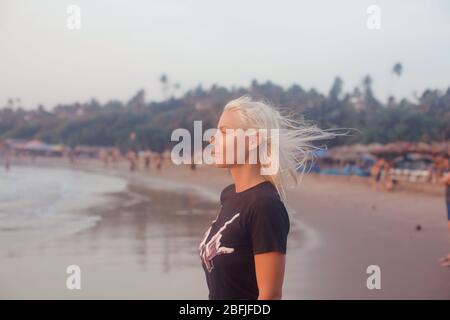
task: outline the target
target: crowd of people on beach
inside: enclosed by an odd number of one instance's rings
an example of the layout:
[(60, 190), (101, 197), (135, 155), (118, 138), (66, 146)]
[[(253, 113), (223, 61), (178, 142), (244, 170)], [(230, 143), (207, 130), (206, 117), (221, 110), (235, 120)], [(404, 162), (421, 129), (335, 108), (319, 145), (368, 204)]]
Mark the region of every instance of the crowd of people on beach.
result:
[(128, 163), (128, 167), (130, 172), (136, 171), (142, 168), (147, 170), (153, 167), (159, 171), (161, 170), (164, 162), (165, 157), (164, 153), (153, 152), (148, 149), (141, 151), (137, 151), (133, 149), (129, 149), (125, 154), (122, 154), (118, 148), (112, 148), (111, 150), (103, 149), (99, 150), (98, 154), (98, 158), (103, 164), (106, 167), (110, 165), (114, 165), (123, 160), (126, 160)]
[[(381, 157), (380, 156), (370, 169), (370, 174), (373, 186), (377, 189), (381, 188), (388, 191), (394, 190), (398, 182), (396, 175), (393, 174), (394, 166), (392, 159)], [(423, 182), (434, 183), (439, 183), (444, 175), (450, 171), (450, 153), (446, 154), (439, 154), (432, 157), (433, 160), (423, 175)]]

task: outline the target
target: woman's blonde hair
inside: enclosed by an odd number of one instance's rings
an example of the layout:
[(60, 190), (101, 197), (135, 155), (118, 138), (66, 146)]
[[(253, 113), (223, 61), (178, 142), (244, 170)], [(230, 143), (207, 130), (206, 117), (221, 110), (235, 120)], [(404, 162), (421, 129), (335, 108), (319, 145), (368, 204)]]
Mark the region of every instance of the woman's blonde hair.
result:
[[(248, 95), (244, 95), (227, 103), (223, 111), (237, 111), (246, 126), (253, 129), (277, 129), (278, 135), (278, 169), (276, 174), (263, 176), (276, 187), (282, 201), (287, 205), (286, 187), (292, 182), (297, 185), (307, 169), (308, 160), (313, 160), (314, 156), (314, 151), (323, 149), (323, 146), (316, 146), (312, 143), (316, 141), (334, 138), (337, 134), (330, 131), (320, 129), (315, 125), (308, 123), (304, 119), (296, 120), (287, 115), (282, 115), (280, 111), (270, 102), (265, 99), (257, 100)], [(267, 150), (271, 150), (271, 135), (267, 135)]]

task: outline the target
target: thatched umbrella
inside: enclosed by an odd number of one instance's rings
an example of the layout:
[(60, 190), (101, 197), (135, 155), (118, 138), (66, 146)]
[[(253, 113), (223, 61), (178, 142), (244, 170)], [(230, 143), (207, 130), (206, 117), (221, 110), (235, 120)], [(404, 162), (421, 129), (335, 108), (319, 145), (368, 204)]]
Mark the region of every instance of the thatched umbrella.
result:
[(448, 142), (435, 142), (431, 144), (431, 148), (430, 153), (434, 155), (441, 154), (450, 154), (450, 143)]
[(340, 160), (357, 160), (364, 156), (368, 154), (368, 147), (364, 145), (360, 144), (356, 144), (354, 145), (346, 145), (333, 148), (328, 151), (328, 156), (333, 159)]
[(367, 146), (367, 149), (369, 153), (376, 154), (382, 151), (383, 145), (379, 143), (372, 143)]

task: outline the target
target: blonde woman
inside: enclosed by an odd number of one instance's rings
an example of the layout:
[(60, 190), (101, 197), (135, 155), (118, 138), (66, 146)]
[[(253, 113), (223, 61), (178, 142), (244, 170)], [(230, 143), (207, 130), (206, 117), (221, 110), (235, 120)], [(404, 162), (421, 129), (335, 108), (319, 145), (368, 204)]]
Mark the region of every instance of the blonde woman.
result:
[[(285, 268), (287, 241), (290, 225), (285, 188), (290, 180), (296, 183), (299, 169), (302, 174), (314, 148), (312, 141), (331, 138), (335, 135), (313, 126), (284, 117), (270, 102), (255, 100), (248, 96), (244, 96), (227, 103), (219, 120), (217, 133), (210, 139), (215, 166), (229, 170), (234, 183), (224, 188), (220, 196), (221, 210), (206, 232), (198, 248), (209, 291), (209, 299), (243, 299), (250, 300), (281, 299)], [(239, 144), (237, 141), (239, 129), (253, 133), (244, 137), (245, 143), (240, 145), (243, 149), (244, 161), (239, 161)], [(264, 151), (257, 154), (256, 161), (251, 161), (251, 153), (258, 149)], [(263, 169), (269, 166), (279, 168), (268, 174)], [(268, 131), (276, 134), (261, 134)]]

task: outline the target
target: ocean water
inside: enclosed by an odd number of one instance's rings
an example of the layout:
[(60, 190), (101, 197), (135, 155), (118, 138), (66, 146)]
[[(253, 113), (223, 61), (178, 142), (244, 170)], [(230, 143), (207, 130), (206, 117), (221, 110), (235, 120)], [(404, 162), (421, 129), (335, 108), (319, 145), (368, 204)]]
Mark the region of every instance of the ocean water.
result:
[(107, 193), (122, 191), (126, 188), (127, 183), (124, 179), (97, 174), (78, 171), (52, 168), (41, 168), (21, 166), (14, 166), (10, 171), (0, 170), (0, 252), (36, 241), (49, 239), (71, 234), (91, 227), (98, 223), (100, 216), (82, 214), (87, 208), (108, 202)]
[[(209, 193), (198, 195), (182, 185), (148, 179), (148, 184), (119, 177), (66, 169), (49, 169), (14, 166), (10, 172), (0, 171), (0, 298), (46, 298), (55, 299), (92, 298), (153, 299), (186, 297), (198, 299), (207, 297), (207, 288), (197, 248), (205, 231), (217, 213), (218, 204), (207, 200)], [(66, 288), (67, 266), (75, 264), (81, 268), (83, 290), (75, 292)]]

